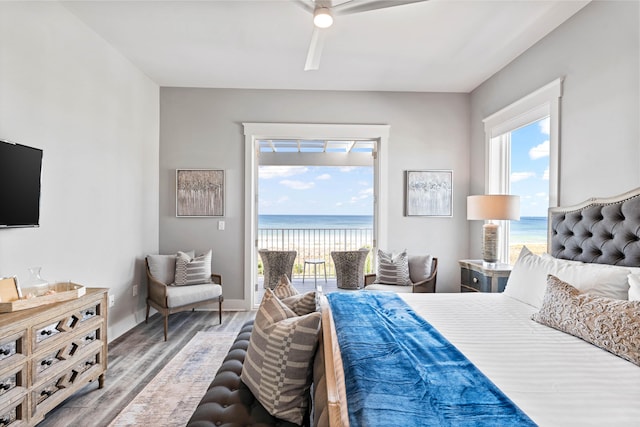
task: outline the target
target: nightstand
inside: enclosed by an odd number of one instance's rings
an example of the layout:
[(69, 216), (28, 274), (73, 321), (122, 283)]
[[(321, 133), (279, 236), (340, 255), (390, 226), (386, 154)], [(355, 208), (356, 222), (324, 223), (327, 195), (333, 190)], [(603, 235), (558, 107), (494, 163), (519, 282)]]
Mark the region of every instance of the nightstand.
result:
[(461, 269), (461, 292), (503, 292), (512, 268), (511, 264), (497, 263), (493, 267), (484, 267), (482, 260), (459, 260), (459, 264)]

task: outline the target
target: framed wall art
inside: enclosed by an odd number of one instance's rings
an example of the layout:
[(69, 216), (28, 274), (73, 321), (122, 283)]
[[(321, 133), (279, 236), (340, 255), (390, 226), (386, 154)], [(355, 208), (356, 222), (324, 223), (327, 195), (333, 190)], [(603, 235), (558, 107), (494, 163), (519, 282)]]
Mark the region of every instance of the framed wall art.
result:
[(405, 216), (425, 216), (450, 217), (453, 215), (452, 208), (452, 170), (420, 170), (416, 171), (406, 171)]
[(204, 169), (176, 169), (176, 217), (217, 217), (224, 216), (224, 170)]

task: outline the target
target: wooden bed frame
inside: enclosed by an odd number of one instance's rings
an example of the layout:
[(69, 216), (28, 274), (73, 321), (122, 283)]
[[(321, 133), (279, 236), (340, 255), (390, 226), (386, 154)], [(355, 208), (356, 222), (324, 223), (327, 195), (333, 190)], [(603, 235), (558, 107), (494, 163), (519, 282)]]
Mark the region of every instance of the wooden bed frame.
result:
[[(557, 258), (588, 262), (636, 267), (640, 267), (640, 187), (617, 196), (605, 198), (592, 198), (579, 204), (566, 207), (549, 208), (548, 247), (552, 255)], [(324, 295), (319, 295), (319, 302), (322, 313), (322, 338), (319, 346), (317, 362), (314, 368), (314, 396), (327, 396), (313, 399), (314, 425), (328, 425), (332, 427), (349, 427), (349, 421), (343, 365), (332, 315), (327, 299)]]

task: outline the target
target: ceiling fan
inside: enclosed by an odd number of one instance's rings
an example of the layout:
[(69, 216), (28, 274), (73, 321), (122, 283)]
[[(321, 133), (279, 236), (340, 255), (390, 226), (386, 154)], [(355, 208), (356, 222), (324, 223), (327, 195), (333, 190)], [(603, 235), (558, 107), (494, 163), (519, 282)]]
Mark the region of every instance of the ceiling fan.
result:
[(313, 20), (314, 26), (308, 51), (304, 69), (305, 71), (318, 70), (322, 50), (327, 29), (333, 24), (333, 16), (349, 14), (369, 11), (426, 1), (426, 0), (336, 0), (298, 0), (298, 4), (302, 5), (306, 10), (313, 14)]

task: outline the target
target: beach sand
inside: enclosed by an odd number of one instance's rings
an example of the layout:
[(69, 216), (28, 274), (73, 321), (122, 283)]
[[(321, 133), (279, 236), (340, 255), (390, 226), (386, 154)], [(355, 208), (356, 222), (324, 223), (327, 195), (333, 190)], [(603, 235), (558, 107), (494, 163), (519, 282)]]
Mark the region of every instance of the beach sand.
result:
[(526, 244), (516, 244), (510, 245), (509, 250), (509, 264), (514, 265), (518, 257), (523, 246), (527, 245), (526, 246), (532, 253), (540, 255), (547, 252), (547, 246), (545, 242), (545, 244), (528, 243)]

